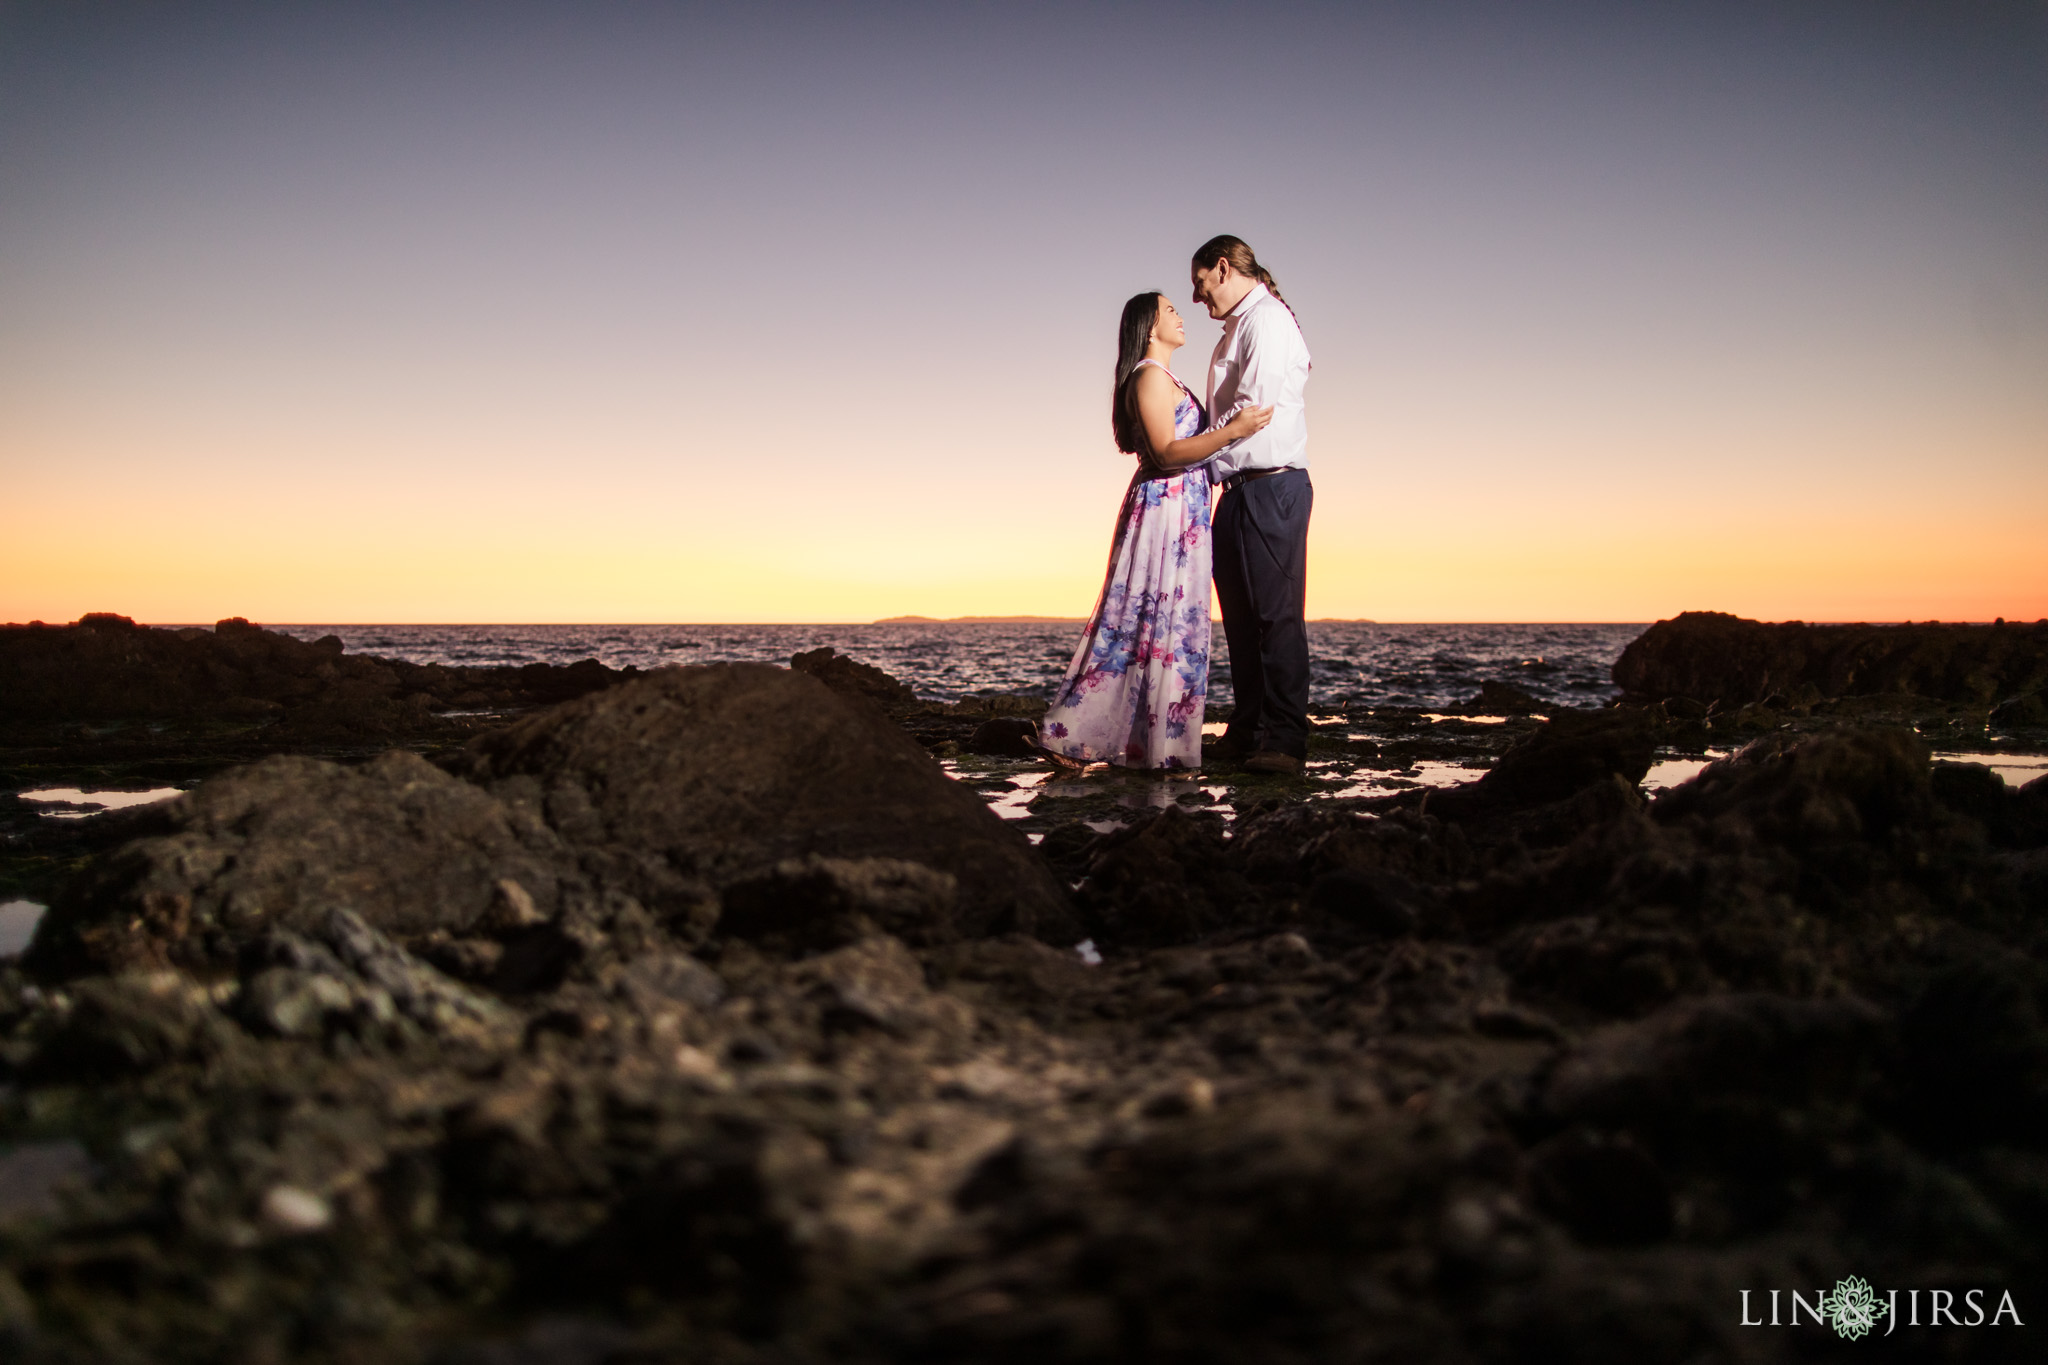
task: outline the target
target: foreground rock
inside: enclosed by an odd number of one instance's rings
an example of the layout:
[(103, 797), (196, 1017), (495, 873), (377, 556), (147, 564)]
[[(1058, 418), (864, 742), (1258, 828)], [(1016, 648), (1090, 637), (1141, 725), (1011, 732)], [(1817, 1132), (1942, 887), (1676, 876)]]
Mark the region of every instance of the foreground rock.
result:
[[(0, 976), (0, 1341), (21, 1361), (1274, 1361), (1804, 1361), (1835, 1342), (1828, 1328), (1744, 1329), (1739, 1294), (1827, 1290), (1841, 1277), (2015, 1305), (2027, 1328), (1897, 1328), (1908, 1352), (1976, 1360), (2028, 1359), (2048, 1271), (2048, 785), (2012, 791), (1985, 769), (1934, 765), (1911, 732), (1867, 729), (1764, 740), (1651, 801), (1636, 788), (1658, 718), (1626, 709), (1532, 727), (1486, 781), (1452, 793), (1241, 808), (1238, 825), (1175, 804), (1107, 834), (1064, 824), (1032, 855), (869, 705), (783, 670), (735, 667), (666, 673), (529, 717), (440, 769), (401, 755), (358, 767), (278, 760), (215, 779), (77, 882), (24, 974)], [(1088, 966), (1063, 935), (1087, 932), (1105, 959)]]
[(766, 873), (786, 859), (879, 857), (917, 862), (958, 879), (960, 930), (973, 934), (1015, 931), (1071, 943), (1076, 935), (1063, 895), (1021, 836), (1003, 826), (971, 792), (947, 779), (920, 747), (877, 713), (832, 691), (804, 673), (759, 665), (734, 664), (672, 670), (524, 720), (473, 743), (458, 770), (508, 802), (545, 816), (605, 884), (662, 903), (670, 878), (699, 878), (718, 887)]
[(404, 751), (393, 751), (360, 768), (297, 757), (274, 757), (216, 778), (157, 812), (165, 832), (123, 846), (71, 887), (39, 933), (27, 961), (30, 969), (48, 977), (178, 967), (198, 973), (229, 970), (253, 941), (274, 930), (306, 931), (338, 907), (365, 916), (376, 928), (405, 935), (464, 931), (495, 913), (510, 920), (554, 920), (581, 882), (572, 852), (536, 812), (510, 805)]
[(749, 906), (776, 900), (780, 882), (798, 885), (804, 905), (836, 894), (848, 935), (883, 924), (928, 938), (1018, 930), (1072, 942), (1080, 933), (1063, 893), (1023, 840), (941, 772), (896, 726), (801, 674), (753, 664), (668, 670), (525, 720), (474, 742), (451, 774), (398, 750), (360, 767), (282, 756), (224, 774), (161, 810), (165, 833), (125, 845), (70, 888), (36, 938), (26, 965), (46, 978), (175, 967), (203, 975), (230, 971), (265, 934), (306, 931), (340, 908), (400, 937), (438, 936), (433, 950), (510, 990), (536, 972), (536, 955), (583, 960), (627, 924), (632, 942), (656, 925), (691, 943), (715, 928), (728, 889)]
[(1653, 626), (1624, 650), (1612, 673), (1628, 700), (1653, 702), (1675, 697), (1732, 708), (1753, 703), (1807, 707), (1821, 700), (1857, 696), (1893, 696), (1987, 708), (2013, 698), (2037, 696), (2048, 682), (2048, 622), (1989, 625), (1809, 625), (1798, 622), (1769, 624), (1713, 612), (1689, 612)]

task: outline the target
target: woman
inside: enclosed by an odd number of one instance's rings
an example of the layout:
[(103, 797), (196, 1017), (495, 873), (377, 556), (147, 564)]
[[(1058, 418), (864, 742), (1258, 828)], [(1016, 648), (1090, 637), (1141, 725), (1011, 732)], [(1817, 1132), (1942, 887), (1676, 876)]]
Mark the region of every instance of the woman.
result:
[(1247, 409), (1215, 431), (1203, 432), (1207, 416), (1193, 394), (1173, 376), (1166, 363), (1185, 342), (1185, 325), (1171, 301), (1150, 291), (1132, 298), (1123, 308), (1112, 402), (1112, 426), (1118, 448), (1141, 459), (1122, 505), (1100, 598), (1077, 653), (1040, 727), (1047, 753), (1068, 765), (1104, 762), (1151, 769), (1191, 769), (1199, 766), (1210, 639), (1210, 482), (1201, 462), (1231, 442), (1264, 428), (1273, 409)]

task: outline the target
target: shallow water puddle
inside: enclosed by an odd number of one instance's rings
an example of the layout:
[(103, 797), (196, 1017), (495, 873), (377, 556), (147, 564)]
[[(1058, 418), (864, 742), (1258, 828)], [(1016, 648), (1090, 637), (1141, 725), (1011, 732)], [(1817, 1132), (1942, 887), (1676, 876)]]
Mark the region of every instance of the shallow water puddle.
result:
[(1932, 757), (1938, 762), (1980, 764), (1989, 768), (2000, 776), (2009, 786), (2018, 787), (2048, 774), (2048, 755), (2027, 755), (1988, 751), (1936, 751)]
[(139, 791), (106, 791), (59, 787), (26, 790), (17, 794), (19, 799), (33, 803), (58, 805), (67, 808), (45, 810), (40, 813), (49, 818), (82, 818), (109, 810), (152, 804), (183, 794), (180, 789), (171, 787), (156, 788)]
[(0, 902), (0, 959), (15, 957), (25, 950), (47, 907), (24, 899)]
[[(1418, 761), (1410, 768), (1394, 771), (1376, 771), (1365, 774), (1344, 787), (1317, 794), (1325, 798), (1374, 797), (1419, 787), (1445, 788), (1459, 786), (1483, 777), (1486, 769), (1442, 761)], [(1307, 766), (1310, 771), (1340, 767), (1336, 761), (1311, 761)]]
[(1698, 775), (1713, 760), (1702, 758), (1698, 759), (1672, 759), (1658, 761), (1649, 768), (1640, 784), (1645, 790), (1655, 791), (1679, 785)]
[(1002, 818), (1014, 820), (1027, 818), (1030, 814), (1030, 803), (1051, 774), (1044, 772), (1026, 772), (1010, 777), (1011, 789), (987, 800), (990, 808)]
[(1640, 784), (1646, 791), (1657, 791), (1679, 785), (1692, 779), (1711, 763), (1728, 756), (1729, 751), (1709, 749), (1703, 755), (1660, 759), (1649, 768)]

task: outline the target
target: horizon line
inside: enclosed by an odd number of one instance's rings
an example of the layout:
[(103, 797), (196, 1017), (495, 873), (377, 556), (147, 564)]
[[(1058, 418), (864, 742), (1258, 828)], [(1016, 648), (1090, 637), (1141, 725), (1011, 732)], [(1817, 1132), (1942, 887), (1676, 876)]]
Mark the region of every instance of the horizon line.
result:
[[(936, 617), (912, 616), (827, 620), (484, 620), (287, 620), (249, 621), (251, 625), (272, 630), (321, 626), (351, 629), (397, 627), (541, 628), (546, 627), (621, 628), (676, 628), (803, 627), (826, 628), (968, 624), (1085, 625), (1090, 617), (1033, 615)], [(1305, 619), (1308, 625), (1455, 626), (1646, 626), (1673, 619), (1677, 614), (1655, 620), (1473, 619), (1456, 620), (1319, 617)], [(1857, 625), (2015, 625), (2048, 624), (2048, 617), (2036, 622), (2002, 617), (1986, 620), (1923, 618), (1833, 620), (1793, 617), (1772, 621), (1741, 617), (1765, 624)], [(249, 618), (225, 617), (212, 621), (135, 621), (136, 626), (157, 629), (211, 629), (222, 621)], [(5, 622), (4, 628), (77, 626), (85, 617), (57, 622), (39, 620)], [(1221, 617), (1211, 617), (1212, 624), (1221, 625)], [(125, 615), (120, 613), (88, 613), (92, 615)]]

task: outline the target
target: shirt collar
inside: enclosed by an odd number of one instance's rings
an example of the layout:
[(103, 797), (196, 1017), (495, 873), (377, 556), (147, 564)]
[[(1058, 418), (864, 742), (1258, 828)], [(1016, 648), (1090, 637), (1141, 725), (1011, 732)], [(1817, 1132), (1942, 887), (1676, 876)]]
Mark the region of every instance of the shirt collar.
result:
[(1227, 317), (1241, 317), (1259, 300), (1272, 297), (1263, 283), (1255, 282), (1239, 303), (1228, 312)]

